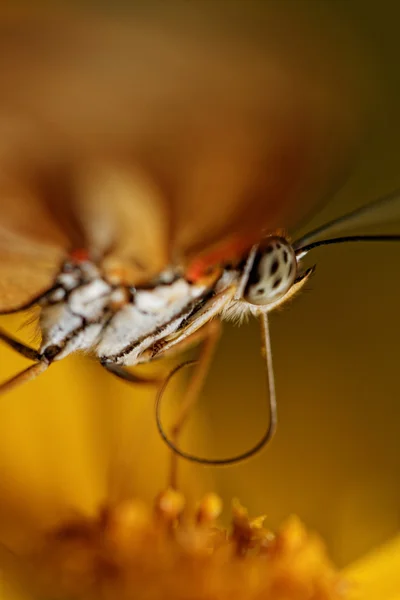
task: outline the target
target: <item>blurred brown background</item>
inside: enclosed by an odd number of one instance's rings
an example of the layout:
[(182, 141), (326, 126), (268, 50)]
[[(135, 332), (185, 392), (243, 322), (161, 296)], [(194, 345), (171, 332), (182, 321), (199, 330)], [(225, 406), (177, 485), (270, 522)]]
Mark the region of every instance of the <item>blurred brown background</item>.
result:
[[(252, 513), (267, 513), (268, 523), (275, 527), (290, 513), (295, 513), (324, 536), (336, 561), (344, 565), (396, 533), (400, 524), (400, 451), (399, 353), (400, 249), (393, 245), (352, 247), (335, 247), (316, 251), (317, 272), (309, 293), (305, 293), (279, 314), (272, 316), (272, 331), (279, 410), (279, 429), (275, 441), (262, 455), (242, 465), (214, 471), (185, 465), (182, 471), (204, 491), (214, 486), (227, 501), (237, 495)], [(157, 439), (152, 412), (152, 391), (135, 393), (105, 375), (92, 362), (75, 357), (55, 366), (42, 379), (2, 400), (1, 416), (0, 463), (3, 476), (0, 524), (6, 531), (10, 513), (10, 499), (28, 501), (27, 513), (36, 502), (47, 513), (67, 495), (71, 504), (91, 509), (107, 490), (107, 467), (112, 466), (114, 483), (125, 491), (151, 495), (164, 484), (168, 460)], [(370, 63), (370, 87), (377, 90), (368, 127), (348, 181), (332, 201), (308, 226), (319, 224), (400, 185), (400, 39), (398, 35), (400, 8), (397, 2), (370, 0), (316, 0), (304, 4), (304, 9), (316, 22), (329, 6), (361, 40)], [(237, 329), (227, 324), (202, 400), (185, 433), (185, 447), (206, 455), (229, 455), (252, 444), (265, 428), (264, 385), (257, 327), (255, 322)], [(5, 378), (25, 363), (1, 347), (1, 376)], [(17, 331), (22, 318), (1, 319), (10, 330)], [(29, 331), (18, 333), (29, 340)]]

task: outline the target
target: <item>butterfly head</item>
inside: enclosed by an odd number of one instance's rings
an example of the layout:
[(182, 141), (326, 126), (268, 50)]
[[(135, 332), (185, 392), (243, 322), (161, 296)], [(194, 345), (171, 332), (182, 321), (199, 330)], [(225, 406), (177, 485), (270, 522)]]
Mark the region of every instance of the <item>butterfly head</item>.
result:
[(297, 272), (297, 263), (295, 254), (290, 244), (284, 238), (272, 236), (267, 238), (257, 249), (251, 269), (244, 290), (243, 299), (248, 302), (255, 305), (264, 305), (274, 302), (287, 293), (296, 278)]
[(278, 306), (303, 286), (314, 271), (314, 267), (306, 270), (301, 269), (295, 251), (289, 241), (282, 237), (276, 236), (268, 236), (254, 251), (253, 256), (249, 255), (247, 266), (244, 271), (243, 290), (241, 297), (242, 302), (255, 307), (264, 307), (269, 310)]

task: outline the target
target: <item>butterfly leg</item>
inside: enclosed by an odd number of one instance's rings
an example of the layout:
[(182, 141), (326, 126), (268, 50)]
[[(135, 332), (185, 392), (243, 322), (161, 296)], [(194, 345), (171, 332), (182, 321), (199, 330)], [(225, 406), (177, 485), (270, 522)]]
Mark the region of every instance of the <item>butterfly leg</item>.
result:
[(0, 329), (0, 340), (10, 347), (19, 354), (27, 358), (36, 362), (40, 361), (42, 357), (40, 353), (34, 349), (20, 342), (11, 336), (7, 333)]
[[(221, 331), (221, 324), (219, 319), (214, 319), (193, 334), (174, 346), (166, 355), (169, 355), (178, 351), (183, 352), (195, 343), (202, 342), (199, 355), (195, 365), (179, 411), (179, 413), (171, 429), (170, 438), (174, 445), (177, 445), (180, 435), (190, 413), (200, 393), (211, 363)], [(173, 488), (177, 487), (178, 456), (173, 452), (171, 458), (169, 480), (169, 485)]]
[(49, 361), (43, 360), (29, 367), (16, 375), (0, 385), (0, 394), (3, 394), (20, 385), (34, 379), (45, 371), (49, 366)]
[(20, 342), (5, 332), (0, 329), (0, 339), (19, 354), (28, 359), (35, 361), (35, 364), (27, 368), (0, 385), (0, 394), (6, 393), (15, 387), (21, 384), (29, 381), (35, 378), (42, 373), (48, 368), (50, 361), (34, 349)]
[(100, 362), (101, 366), (106, 369), (109, 373), (126, 382), (141, 385), (156, 385), (160, 384), (163, 380), (163, 378), (154, 376), (155, 377), (145, 377), (137, 374), (126, 369), (125, 368), (115, 364), (106, 362)]

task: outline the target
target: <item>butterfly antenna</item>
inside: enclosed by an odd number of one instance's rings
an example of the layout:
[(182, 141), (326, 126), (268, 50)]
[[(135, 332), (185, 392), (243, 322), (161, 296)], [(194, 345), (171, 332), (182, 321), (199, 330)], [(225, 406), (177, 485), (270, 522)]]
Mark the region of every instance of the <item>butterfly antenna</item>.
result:
[(363, 227), (376, 226), (380, 224), (394, 223), (400, 221), (400, 188), (391, 193), (377, 199), (348, 213), (330, 221), (319, 227), (307, 233), (298, 240), (294, 242), (293, 246), (295, 250), (307, 246), (323, 237), (332, 236), (337, 233), (343, 234), (350, 229)]
[(179, 365), (172, 370), (166, 378), (157, 395), (155, 403), (155, 415), (157, 428), (162, 439), (165, 443), (175, 454), (184, 459), (199, 464), (213, 466), (225, 466), (238, 463), (251, 458), (264, 448), (271, 440), (276, 430), (277, 422), (277, 413), (275, 383), (272, 358), (271, 345), (268, 317), (266, 312), (260, 313), (260, 318), (262, 337), (262, 352), (265, 362), (269, 393), (268, 398), (269, 412), (270, 414), (268, 428), (260, 440), (250, 449), (240, 454), (222, 459), (215, 459), (198, 456), (181, 450), (170, 438), (166, 433), (162, 424), (161, 415), (161, 408), (162, 402), (165, 392), (173, 377), (185, 368), (196, 365), (198, 361), (194, 360), (187, 361)]
[(294, 247), (297, 259), (301, 259), (310, 251), (317, 247), (344, 243), (371, 242), (400, 242), (400, 235), (396, 234), (391, 235), (362, 235), (344, 236), (323, 240), (318, 240), (302, 246), (294, 245)]

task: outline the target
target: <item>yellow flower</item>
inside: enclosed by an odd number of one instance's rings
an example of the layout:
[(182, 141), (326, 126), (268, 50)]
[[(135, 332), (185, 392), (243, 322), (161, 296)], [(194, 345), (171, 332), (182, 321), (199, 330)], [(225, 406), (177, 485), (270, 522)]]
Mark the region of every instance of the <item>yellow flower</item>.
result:
[[(56, 366), (53, 372), (22, 389), (10, 393), (3, 405), (0, 426), (1, 492), (0, 497), (0, 557), (3, 570), (1, 600), (27, 600), (33, 597), (49, 600), (140, 599), (200, 600), (204, 599), (283, 600), (395, 600), (398, 589), (397, 559), (398, 545), (341, 572), (334, 568), (319, 537), (308, 533), (297, 518), (291, 516), (276, 532), (268, 526), (268, 518), (251, 519), (238, 503), (233, 504), (231, 523), (225, 528), (217, 523), (222, 504), (216, 495), (203, 493), (213, 483), (201, 473), (183, 464), (180, 480), (185, 493), (167, 491), (155, 494), (167, 484), (169, 456), (160, 445), (154, 426), (151, 392), (139, 392), (112, 380), (87, 362), (75, 359)], [(23, 361), (2, 349), (4, 368), (15, 368)], [(200, 442), (206, 433), (197, 421), (196, 436)], [(67, 393), (63, 389), (63, 381), (69, 381)]]
[(297, 519), (291, 518), (276, 535), (263, 526), (263, 517), (252, 520), (238, 503), (234, 504), (232, 524), (229, 532), (217, 527), (215, 521), (221, 509), (220, 499), (212, 494), (205, 497), (196, 511), (189, 515), (184, 510), (184, 496), (172, 490), (167, 490), (158, 497), (153, 510), (143, 502), (133, 500), (103, 508), (94, 520), (78, 517), (62, 524), (43, 539), (41, 545), (23, 559), (23, 565), (15, 564), (22, 584), (42, 598), (87, 600), (92, 598), (115, 599), (183, 600), (216, 598), (223, 600), (228, 598), (278, 600), (340, 600), (346, 597), (346, 583), (327, 559), (322, 542), (316, 537), (308, 534)]
[(398, 600), (400, 597), (400, 572), (399, 568), (400, 558), (400, 537), (398, 536), (389, 542), (373, 551), (366, 556), (347, 568), (344, 574), (352, 584), (351, 595), (351, 600)]

